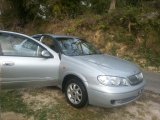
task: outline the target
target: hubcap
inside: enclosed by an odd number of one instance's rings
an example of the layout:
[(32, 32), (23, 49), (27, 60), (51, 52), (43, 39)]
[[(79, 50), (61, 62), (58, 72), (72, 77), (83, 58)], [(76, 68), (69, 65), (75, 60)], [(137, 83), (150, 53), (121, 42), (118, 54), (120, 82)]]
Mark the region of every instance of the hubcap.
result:
[(79, 104), (81, 102), (82, 98), (82, 92), (80, 87), (76, 84), (74, 83), (72, 83), (68, 86), (67, 91), (67, 96), (71, 103), (75, 104)]

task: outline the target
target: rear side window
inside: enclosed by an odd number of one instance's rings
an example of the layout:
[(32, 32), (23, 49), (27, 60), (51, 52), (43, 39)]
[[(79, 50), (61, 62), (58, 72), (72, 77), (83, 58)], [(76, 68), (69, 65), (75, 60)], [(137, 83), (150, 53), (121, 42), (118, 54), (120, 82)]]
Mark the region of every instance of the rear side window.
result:
[(35, 39), (39, 41), (40, 41), (41, 37), (33, 36), (31, 37)]
[(57, 53), (59, 53), (60, 50), (59, 49), (57, 43), (56, 43), (54, 38), (46, 36), (45, 35), (41, 41), (42, 43), (46, 45), (50, 48)]

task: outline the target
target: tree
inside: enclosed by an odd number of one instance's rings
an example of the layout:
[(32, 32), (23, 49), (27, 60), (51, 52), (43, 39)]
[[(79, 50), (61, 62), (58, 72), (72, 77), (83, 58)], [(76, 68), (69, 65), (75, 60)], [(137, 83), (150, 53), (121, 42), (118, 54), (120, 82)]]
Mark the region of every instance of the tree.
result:
[(114, 9), (115, 11), (116, 5), (116, 0), (111, 0), (110, 7), (108, 12), (111, 13)]

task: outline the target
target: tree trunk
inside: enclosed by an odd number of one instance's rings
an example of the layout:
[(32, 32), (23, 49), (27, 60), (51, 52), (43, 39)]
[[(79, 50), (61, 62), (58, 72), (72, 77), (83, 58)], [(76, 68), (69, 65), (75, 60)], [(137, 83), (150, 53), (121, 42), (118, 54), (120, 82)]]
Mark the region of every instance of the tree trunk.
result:
[(116, 6), (116, 0), (111, 0), (109, 11), (110, 14), (113, 10), (115, 10)]
[(3, 7), (4, 1), (2, 0), (0, 0), (0, 4), (1, 2), (0, 7), (0, 15), (1, 15), (3, 11)]

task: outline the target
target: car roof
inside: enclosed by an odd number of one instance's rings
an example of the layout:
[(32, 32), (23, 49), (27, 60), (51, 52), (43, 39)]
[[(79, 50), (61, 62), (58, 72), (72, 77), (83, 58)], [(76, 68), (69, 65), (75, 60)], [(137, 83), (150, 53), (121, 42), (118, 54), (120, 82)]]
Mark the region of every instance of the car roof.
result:
[(33, 37), (25, 34), (16, 32), (8, 31), (0, 30), (0, 34), (7, 34), (18, 35), (32, 39), (36, 40), (33, 38)]
[(32, 37), (36, 37), (45, 36), (49, 36), (55, 38), (80, 38), (75, 36), (62, 35), (49, 34), (35, 34), (37, 35), (32, 35)]

